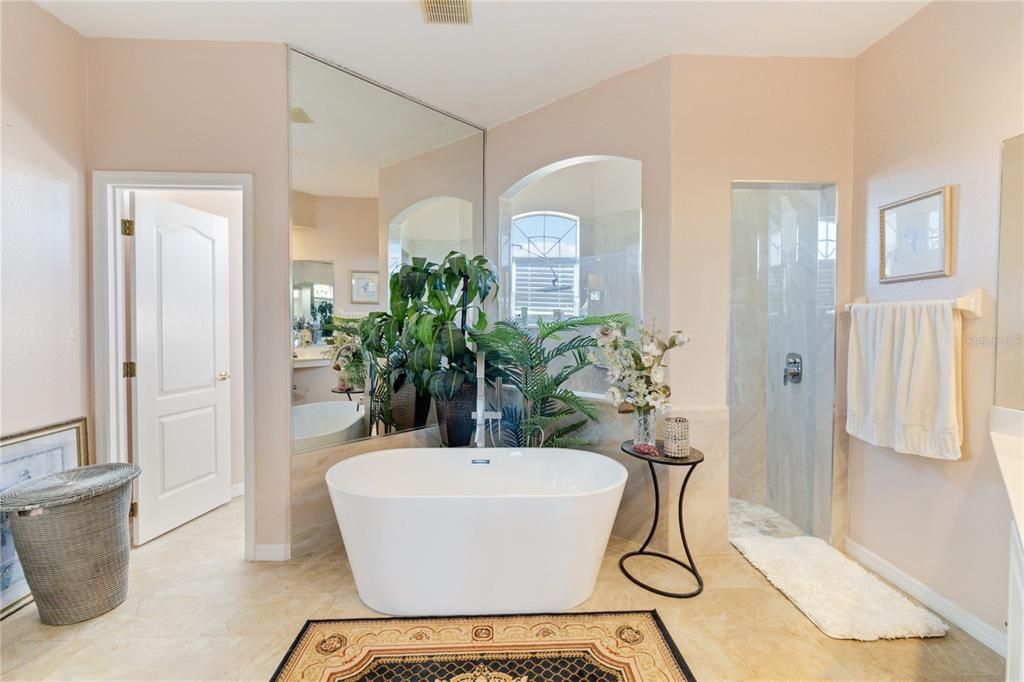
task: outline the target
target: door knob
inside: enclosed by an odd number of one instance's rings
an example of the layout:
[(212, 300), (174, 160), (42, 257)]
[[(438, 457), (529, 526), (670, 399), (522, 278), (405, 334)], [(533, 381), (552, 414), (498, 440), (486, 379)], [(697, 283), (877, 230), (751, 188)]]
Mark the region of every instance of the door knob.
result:
[(225, 381), (230, 378), (230, 373), (226, 371), (222, 371), (217, 374), (217, 377), (216, 377), (218, 381)]
[(802, 377), (802, 358), (800, 354), (796, 353), (788, 353), (786, 357), (786, 364), (783, 373), (783, 378), (784, 386), (790, 383), (797, 384), (801, 383)]

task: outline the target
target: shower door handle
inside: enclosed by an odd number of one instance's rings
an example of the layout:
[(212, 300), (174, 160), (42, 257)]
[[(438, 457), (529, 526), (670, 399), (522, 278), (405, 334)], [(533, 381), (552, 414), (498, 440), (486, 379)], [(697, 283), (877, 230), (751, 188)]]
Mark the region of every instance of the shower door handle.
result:
[(802, 380), (802, 358), (800, 354), (796, 353), (788, 353), (786, 357), (786, 362), (783, 373), (783, 381), (785, 386), (790, 383), (799, 384)]

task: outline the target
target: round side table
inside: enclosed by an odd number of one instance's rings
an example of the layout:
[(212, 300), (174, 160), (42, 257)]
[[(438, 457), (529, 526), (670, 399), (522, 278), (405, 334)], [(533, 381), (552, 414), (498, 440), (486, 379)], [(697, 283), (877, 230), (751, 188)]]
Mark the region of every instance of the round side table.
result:
[[(663, 596), (675, 598), (690, 598), (702, 593), (704, 582), (697, 569), (687, 542), (683, 520), (683, 499), (688, 482), (697, 465), (705, 459), (703, 453), (692, 447), (687, 457), (671, 457), (664, 454), (662, 441), (657, 441), (658, 455), (650, 455), (637, 452), (633, 447), (633, 440), (622, 442), (621, 448), (624, 453), (647, 462), (650, 471), (654, 493), (654, 513), (652, 525), (649, 533), (639, 550), (626, 553), (619, 560), (620, 569), (627, 578), (637, 585), (649, 591)], [(668, 466), (687, 466), (688, 468), (681, 486), (678, 503), (678, 513), (679, 531), (687, 561), (683, 561), (667, 554), (646, 550), (656, 531), (659, 519), (660, 496), (655, 463)], [(686, 592), (672, 592), (659, 589), (645, 583), (632, 575), (625, 565), (627, 560), (635, 556), (651, 556), (674, 563), (688, 571), (697, 580), (697, 589)]]
[(335, 388), (330, 391), (336, 394), (343, 394), (347, 396), (349, 401), (352, 402), (352, 394), (362, 394), (366, 391), (361, 389), (360, 390), (352, 389), (344, 390)]

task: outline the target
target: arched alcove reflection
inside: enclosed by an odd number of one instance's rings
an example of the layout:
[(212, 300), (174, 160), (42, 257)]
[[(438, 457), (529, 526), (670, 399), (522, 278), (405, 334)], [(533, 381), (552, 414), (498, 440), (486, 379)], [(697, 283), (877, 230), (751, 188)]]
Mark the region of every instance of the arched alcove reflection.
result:
[(437, 263), (453, 250), (469, 253), (473, 251), (473, 204), (467, 200), (450, 196), (435, 196), (417, 202), (400, 211), (389, 224), (388, 237), (388, 273), (394, 272), (403, 263), (409, 263), (412, 257), (424, 257)]
[(528, 174), (504, 191), (499, 198), (499, 264), (503, 285), (501, 304), (503, 317), (524, 320), (534, 325), (537, 318), (550, 319), (580, 315), (624, 312), (640, 318), (642, 308), (641, 275), (642, 213), (642, 162), (617, 156), (589, 155), (556, 161)]
[[(504, 191), (499, 198), (498, 262), (502, 284), (500, 303), (502, 317), (535, 326), (538, 319), (549, 320), (575, 316), (626, 313), (638, 319), (642, 316), (642, 162), (624, 157), (589, 155), (560, 160), (531, 172)], [(602, 368), (593, 367), (572, 377), (570, 389), (587, 394), (602, 394), (608, 389)]]

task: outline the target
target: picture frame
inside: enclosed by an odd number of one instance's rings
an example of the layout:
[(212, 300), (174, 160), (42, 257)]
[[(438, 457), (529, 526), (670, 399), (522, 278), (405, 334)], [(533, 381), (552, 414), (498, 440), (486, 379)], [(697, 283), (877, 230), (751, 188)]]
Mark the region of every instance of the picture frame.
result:
[(879, 282), (884, 284), (929, 278), (950, 276), (952, 268), (952, 187), (947, 185), (936, 189), (881, 206), (879, 210)]
[[(4, 490), (18, 482), (85, 465), (89, 462), (87, 424), (83, 417), (0, 437), (0, 491)], [(0, 514), (0, 619), (5, 618), (31, 602), (32, 598), (15, 549), (7, 514)]]
[(353, 271), (351, 277), (352, 288), (351, 297), (351, 303), (375, 304), (379, 303), (379, 273), (375, 271)]

